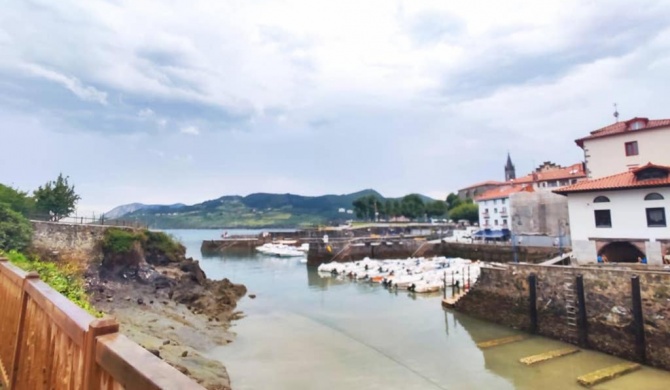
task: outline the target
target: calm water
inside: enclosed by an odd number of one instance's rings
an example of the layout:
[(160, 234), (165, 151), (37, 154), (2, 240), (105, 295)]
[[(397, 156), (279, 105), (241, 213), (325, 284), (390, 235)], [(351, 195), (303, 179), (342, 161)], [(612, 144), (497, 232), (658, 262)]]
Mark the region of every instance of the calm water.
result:
[[(295, 259), (279, 259), (258, 255), (243, 257), (218, 256), (204, 258), (200, 253), (201, 240), (218, 238), (222, 232), (215, 230), (169, 230), (186, 245), (189, 256), (199, 259), (208, 277), (216, 279), (226, 278), (246, 285), (250, 293), (257, 294), (257, 299), (242, 298), (238, 307), (247, 316), (233, 324), (232, 330), (238, 335), (232, 344), (211, 351), (211, 355), (226, 364), (235, 390), (256, 389), (501, 389), (583, 389), (575, 383), (577, 376), (623, 361), (603, 354), (587, 351), (531, 367), (524, 366), (517, 361), (523, 357), (563, 347), (563, 343), (540, 337), (482, 351), (474, 344), (490, 339), (517, 334), (514, 330), (490, 324), (440, 308), (440, 295), (416, 296), (406, 292), (391, 293), (381, 286), (322, 278)], [(593, 389), (670, 389), (670, 373), (645, 367), (637, 372), (598, 386)], [(229, 234), (255, 233), (256, 231), (230, 230)]]

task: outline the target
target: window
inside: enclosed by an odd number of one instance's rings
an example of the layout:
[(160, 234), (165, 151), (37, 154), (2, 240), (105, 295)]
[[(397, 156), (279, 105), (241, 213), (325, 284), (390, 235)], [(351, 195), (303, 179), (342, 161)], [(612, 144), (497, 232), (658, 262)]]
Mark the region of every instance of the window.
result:
[(498, 211), (498, 210), (496, 207), (494, 210), (494, 213), (497, 213)]
[(644, 122), (642, 121), (636, 121), (632, 123), (631, 123), (629, 127), (630, 130), (638, 130), (644, 127)]
[(665, 209), (662, 207), (658, 208), (646, 208), (646, 214), (648, 227), (666, 227)]
[(608, 228), (612, 227), (611, 217), (610, 210), (596, 210), (594, 211), (595, 217), (595, 224), (597, 228)]
[(503, 219), (503, 222), (502, 222), (505, 227), (507, 224), (507, 219)]
[(655, 168), (649, 168), (638, 171), (636, 174), (637, 179), (640, 180), (663, 179), (666, 179), (668, 176), (668, 171), (663, 169)]
[(663, 200), (664, 198), (661, 194), (655, 193), (649, 193), (651, 194), (647, 194), (644, 199), (645, 201), (652, 200)]
[(639, 154), (637, 141), (634, 141), (630, 142), (626, 142), (625, 144), (625, 148), (626, 156), (634, 156)]
[(502, 200), (502, 204), (505, 204), (506, 199), (504, 197)]
[(596, 203), (601, 203), (610, 202), (609, 198), (605, 196), (599, 196), (595, 198), (593, 202)]
[(496, 225), (497, 227), (498, 223), (498, 220), (496, 220), (498, 219), (494, 220), (494, 225)]
[(494, 204), (497, 204), (497, 199), (495, 199), (494, 202)]

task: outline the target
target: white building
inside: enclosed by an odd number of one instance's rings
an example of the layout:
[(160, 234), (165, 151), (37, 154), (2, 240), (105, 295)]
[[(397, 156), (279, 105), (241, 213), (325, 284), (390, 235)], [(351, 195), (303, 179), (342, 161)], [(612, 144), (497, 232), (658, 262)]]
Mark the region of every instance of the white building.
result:
[(530, 185), (525, 185), (513, 186), (509, 185), (495, 188), (487, 191), (474, 200), (478, 204), (479, 210), (479, 226), (483, 229), (489, 229), (496, 230), (509, 229), (510, 225), (510, 216), (512, 215), (510, 205), (510, 195), (521, 192), (532, 192), (534, 188)]
[(618, 122), (592, 132), (588, 136), (574, 141), (583, 149), (588, 178), (593, 179), (612, 175), (641, 166), (651, 161), (657, 164), (670, 165), (670, 154), (667, 149), (670, 144), (670, 119), (652, 120), (637, 117), (624, 122)]
[[(670, 258), (670, 229), (667, 223), (666, 208), (670, 207), (670, 166), (654, 165), (650, 163), (625, 172), (582, 182), (556, 190), (556, 193), (567, 196), (568, 202), (573, 254), (579, 263), (594, 263), (600, 255), (611, 262), (635, 262), (646, 257), (648, 264), (662, 264), (664, 258)], [(602, 172), (605, 166), (599, 160), (592, 161), (598, 168), (595, 172)]]

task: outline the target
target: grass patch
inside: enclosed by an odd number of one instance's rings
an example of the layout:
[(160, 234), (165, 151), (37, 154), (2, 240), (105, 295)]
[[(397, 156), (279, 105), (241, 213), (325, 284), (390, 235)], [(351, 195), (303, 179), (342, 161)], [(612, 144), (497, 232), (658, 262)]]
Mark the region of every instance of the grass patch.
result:
[(163, 232), (158, 232), (146, 230), (142, 234), (146, 237), (142, 244), (146, 252), (156, 252), (163, 253), (172, 262), (176, 262), (184, 255), (185, 251), (184, 247), (173, 237)]
[(7, 257), (11, 263), (26, 271), (35, 271), (40, 275), (40, 279), (74, 303), (96, 317), (102, 317), (102, 313), (96, 310), (90, 303), (84, 287), (84, 279), (73, 264), (60, 265), (52, 262), (45, 262), (35, 258), (29, 257), (14, 250), (8, 252), (4, 252), (0, 251), (0, 255)]
[(126, 253), (130, 251), (135, 243), (138, 242), (143, 243), (147, 238), (142, 232), (138, 232), (117, 228), (110, 228), (105, 231), (102, 245), (105, 252), (110, 253)]

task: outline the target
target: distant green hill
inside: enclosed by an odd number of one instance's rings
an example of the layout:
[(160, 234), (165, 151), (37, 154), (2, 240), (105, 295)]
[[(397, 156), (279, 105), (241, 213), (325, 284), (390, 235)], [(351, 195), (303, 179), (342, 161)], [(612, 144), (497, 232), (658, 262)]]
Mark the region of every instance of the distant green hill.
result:
[[(369, 189), (354, 193), (342, 195), (328, 195), (312, 197), (289, 194), (254, 193), (247, 196), (225, 196), (193, 205), (152, 205), (132, 204), (133, 207), (119, 206), (113, 210), (118, 218), (137, 220), (156, 228), (229, 228), (238, 227), (261, 228), (277, 227), (290, 228), (342, 222), (354, 217), (345, 210), (351, 210), (353, 201), (363, 196), (374, 195), (382, 199), (387, 199), (376, 191)], [(126, 214), (117, 215), (124, 210), (132, 210)], [(427, 200), (433, 199), (421, 196)]]

